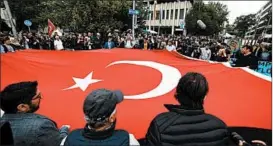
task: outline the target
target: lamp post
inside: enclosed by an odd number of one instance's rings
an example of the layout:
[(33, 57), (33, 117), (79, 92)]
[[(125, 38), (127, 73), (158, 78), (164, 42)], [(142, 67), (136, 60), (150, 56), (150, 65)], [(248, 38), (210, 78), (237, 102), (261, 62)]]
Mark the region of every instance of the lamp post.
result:
[(13, 21), (12, 15), (10, 9), (9, 5), (7, 0), (4, 0), (5, 9), (7, 10), (8, 16), (10, 18), (8, 18), (10, 22), (12, 29), (12, 30), (14, 37), (16, 37), (17, 39), (17, 36), (18, 38), (17, 33), (14, 22)]
[(156, 10), (157, 0), (154, 0), (154, 4), (153, 17), (153, 29), (155, 32), (155, 24), (156, 20), (155, 22), (156, 16)]
[[(132, 24), (132, 35), (134, 41), (135, 38), (135, 16), (133, 13)], [(133, 0), (133, 10), (135, 10), (135, 0)]]

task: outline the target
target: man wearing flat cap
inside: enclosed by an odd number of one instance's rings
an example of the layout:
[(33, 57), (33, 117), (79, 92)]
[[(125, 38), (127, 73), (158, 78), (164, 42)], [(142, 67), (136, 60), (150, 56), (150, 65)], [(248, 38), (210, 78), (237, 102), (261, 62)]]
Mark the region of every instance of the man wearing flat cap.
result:
[(71, 132), (66, 139), (64, 145), (67, 146), (81, 145), (108, 146), (106, 145), (117, 146), (139, 145), (138, 141), (137, 141), (133, 135), (124, 130), (115, 130), (116, 122), (116, 105), (123, 101), (123, 93), (118, 90), (112, 91), (104, 89), (98, 89), (90, 93), (86, 98), (83, 105), (83, 110), (87, 124), (83, 129), (78, 129)]

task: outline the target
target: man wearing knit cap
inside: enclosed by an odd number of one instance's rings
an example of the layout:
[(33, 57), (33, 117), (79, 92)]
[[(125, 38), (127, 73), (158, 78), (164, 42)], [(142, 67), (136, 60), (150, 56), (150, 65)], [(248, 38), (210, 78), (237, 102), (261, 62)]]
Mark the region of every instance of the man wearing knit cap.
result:
[(123, 93), (118, 90), (113, 91), (105, 89), (98, 89), (90, 93), (86, 98), (83, 105), (83, 110), (85, 117), (86, 122), (87, 122), (86, 126), (82, 129), (75, 130), (70, 133), (67, 138), (64, 145), (66, 146), (79, 145), (87, 145), (106, 146), (104, 145), (118, 146), (139, 145), (138, 141), (134, 137), (133, 135), (124, 130), (115, 130), (116, 122), (116, 104), (123, 102)]

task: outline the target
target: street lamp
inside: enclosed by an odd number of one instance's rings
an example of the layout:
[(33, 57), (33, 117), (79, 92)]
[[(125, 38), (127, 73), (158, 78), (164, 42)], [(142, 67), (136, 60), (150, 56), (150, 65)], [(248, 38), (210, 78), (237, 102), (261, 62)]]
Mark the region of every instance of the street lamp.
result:
[[(133, 14), (132, 23), (132, 35), (134, 41), (135, 38), (135, 14)], [(133, 10), (135, 10), (135, 0), (133, 0)]]

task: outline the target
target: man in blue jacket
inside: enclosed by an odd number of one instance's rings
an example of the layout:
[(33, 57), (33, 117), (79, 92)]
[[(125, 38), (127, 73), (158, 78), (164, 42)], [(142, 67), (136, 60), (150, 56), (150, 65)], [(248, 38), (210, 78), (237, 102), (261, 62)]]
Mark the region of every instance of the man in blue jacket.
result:
[(112, 38), (107, 39), (109, 40), (104, 44), (104, 49), (111, 49), (115, 47), (115, 45), (113, 41), (112, 42)]

